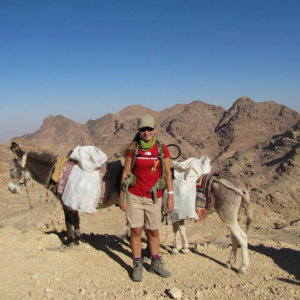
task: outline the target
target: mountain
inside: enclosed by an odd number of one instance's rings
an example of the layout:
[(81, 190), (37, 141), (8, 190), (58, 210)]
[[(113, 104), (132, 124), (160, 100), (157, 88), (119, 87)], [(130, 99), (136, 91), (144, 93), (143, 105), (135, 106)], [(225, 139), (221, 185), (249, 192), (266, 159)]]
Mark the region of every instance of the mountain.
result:
[(172, 143), (178, 144), (182, 151), (182, 159), (190, 157), (200, 157), (207, 154), (212, 160), (220, 157), (224, 158), (232, 156), (236, 151), (252, 147), (259, 142), (269, 140), (272, 136), (281, 134), (296, 124), (300, 117), (298, 113), (285, 106), (276, 103), (272, 101), (257, 103), (248, 97), (241, 97), (234, 102), (231, 108), (227, 111), (222, 107), (207, 104), (201, 101), (195, 101), (188, 104), (180, 104), (161, 111), (155, 111), (140, 105), (131, 105), (115, 114), (108, 114), (96, 120), (90, 120), (85, 124), (80, 124), (62, 116), (50, 116), (46, 118), (40, 129), (33, 133), (22, 136), (35, 144), (46, 148), (58, 154), (64, 154), (78, 145), (95, 145), (107, 154), (111, 158), (120, 156), (120, 152), (133, 138), (137, 130), (137, 120), (140, 115), (150, 114), (155, 117), (157, 125), (156, 133), (158, 139), (167, 144)]
[(29, 140), (35, 144), (43, 147), (50, 150), (55, 153), (62, 154), (66, 153), (77, 145), (87, 145), (93, 143), (93, 138), (90, 133), (89, 128), (85, 125), (80, 124), (72, 120), (60, 115), (58, 116), (52, 116), (52, 115), (44, 119), (43, 123), (40, 129), (35, 132), (31, 134), (25, 134), (22, 138)]
[[(140, 105), (129, 106), (115, 114), (108, 114), (96, 120), (90, 120), (85, 124), (81, 124), (61, 116), (50, 116), (46, 118), (40, 129), (33, 133), (14, 139), (25, 149), (49, 150), (57, 154), (65, 154), (72, 148), (78, 145), (95, 145), (107, 154), (111, 160), (120, 158), (121, 151), (132, 139), (136, 132), (138, 115), (146, 114), (152, 114), (157, 122), (156, 132), (158, 139), (166, 143), (175, 143), (179, 145), (182, 151), (181, 160), (192, 157), (199, 158), (203, 155), (208, 155), (212, 161), (212, 170), (232, 175), (241, 179), (251, 192), (251, 196), (254, 207), (255, 224), (256, 228), (281, 228), (299, 219), (300, 199), (299, 183), (300, 179), (300, 115), (286, 106), (280, 105), (272, 101), (257, 103), (248, 97), (241, 97), (235, 101), (229, 110), (199, 101), (177, 105), (162, 111), (155, 111)], [(0, 154), (3, 159), (0, 165), (0, 183), (4, 184), (8, 182), (9, 162), (12, 158), (9, 148), (9, 142), (5, 145), (0, 145)]]
[(233, 176), (241, 178), (248, 185), (248, 189), (251, 190), (251, 195), (252, 201), (256, 203), (261, 211), (264, 211), (265, 217), (262, 221), (266, 223), (270, 222), (276, 224), (282, 225), (286, 224), (286, 220), (295, 220), (299, 219), (300, 213), (300, 192), (299, 188), (300, 172), (300, 120), (295, 125), (282, 134), (273, 136), (270, 140), (258, 143), (253, 147), (238, 151), (230, 158), (223, 160), (217, 160), (218, 169)]
[(284, 132), (293, 126), (299, 119), (299, 114), (287, 107), (272, 101), (256, 103), (251, 99), (247, 97), (242, 97), (235, 101), (233, 105), (223, 116), (216, 128), (216, 134), (220, 137), (220, 141), (224, 152), (227, 152), (226, 156), (230, 156), (237, 150), (247, 148), (255, 144), (269, 139), (273, 136)]

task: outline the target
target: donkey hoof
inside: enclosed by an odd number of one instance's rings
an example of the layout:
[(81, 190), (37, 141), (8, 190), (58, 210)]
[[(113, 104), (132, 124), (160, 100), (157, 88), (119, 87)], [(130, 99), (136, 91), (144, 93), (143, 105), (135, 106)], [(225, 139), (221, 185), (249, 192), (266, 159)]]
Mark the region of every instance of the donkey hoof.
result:
[(224, 265), (225, 268), (231, 269), (232, 267), (232, 265), (228, 262), (227, 261)]
[(77, 246), (75, 247), (79, 246), (79, 241), (73, 241), (65, 245), (68, 247), (73, 247)]
[(239, 275), (243, 275), (246, 274), (246, 270), (242, 269), (239, 269), (238, 272)]
[(179, 251), (185, 254), (189, 253), (189, 249), (182, 249)]
[(174, 248), (171, 253), (171, 255), (178, 255), (179, 252), (178, 249)]

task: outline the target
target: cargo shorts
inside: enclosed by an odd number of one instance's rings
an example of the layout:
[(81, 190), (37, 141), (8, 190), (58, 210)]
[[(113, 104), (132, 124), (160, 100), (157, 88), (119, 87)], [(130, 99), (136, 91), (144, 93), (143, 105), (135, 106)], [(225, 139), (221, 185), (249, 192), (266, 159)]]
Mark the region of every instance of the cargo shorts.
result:
[(159, 230), (161, 223), (161, 214), (162, 198), (158, 198), (157, 203), (153, 203), (153, 199), (145, 197), (136, 196), (128, 192), (127, 199), (127, 209), (126, 214), (128, 223), (131, 228), (139, 228), (144, 226), (150, 230)]

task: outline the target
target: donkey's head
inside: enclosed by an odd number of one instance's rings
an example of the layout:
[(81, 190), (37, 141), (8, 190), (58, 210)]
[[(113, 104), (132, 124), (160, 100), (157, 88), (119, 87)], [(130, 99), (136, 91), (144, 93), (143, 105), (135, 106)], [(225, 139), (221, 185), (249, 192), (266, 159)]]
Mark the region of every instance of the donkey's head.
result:
[(19, 146), (16, 142), (12, 142), (11, 147), (10, 147), (15, 157), (12, 161), (10, 167), (10, 173), (11, 181), (19, 181), (15, 183), (10, 182), (8, 189), (15, 193), (20, 191), (22, 184), (31, 178), (40, 183), (45, 184), (50, 174), (52, 168), (56, 161), (56, 157), (50, 153), (46, 152), (39, 152), (41, 153), (33, 152), (25, 153)]
[(10, 148), (14, 155), (14, 159), (12, 161), (10, 165), (10, 179), (11, 179), (8, 185), (8, 189), (12, 192), (15, 193), (19, 193), (21, 189), (23, 186), (24, 181), (24, 177), (23, 168), (25, 163), (26, 157), (26, 152), (22, 151), (18, 144), (14, 142), (13, 141)]
[(21, 150), (18, 144), (14, 142), (13, 141), (10, 148), (13, 153), (15, 158), (12, 161), (10, 165), (10, 175), (11, 179), (20, 180), (22, 177), (22, 171), (24, 167), (26, 156), (25, 152)]

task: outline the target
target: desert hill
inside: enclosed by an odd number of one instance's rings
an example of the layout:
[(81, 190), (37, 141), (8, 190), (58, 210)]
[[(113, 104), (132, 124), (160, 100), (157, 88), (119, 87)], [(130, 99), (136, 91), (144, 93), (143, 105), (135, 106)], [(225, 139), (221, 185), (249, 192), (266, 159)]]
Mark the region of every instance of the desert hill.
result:
[(230, 157), (238, 150), (250, 148), (259, 142), (268, 140), (275, 135), (281, 134), (296, 124), (300, 117), (298, 113), (285, 106), (272, 102), (257, 103), (248, 97), (241, 97), (234, 102), (232, 107), (227, 111), (221, 107), (207, 104), (201, 101), (195, 101), (188, 104), (177, 105), (159, 112), (139, 105), (132, 105), (115, 114), (108, 114), (96, 120), (90, 120), (85, 124), (81, 124), (61, 116), (50, 116), (46, 118), (40, 129), (33, 133), (22, 136), (36, 145), (48, 148), (58, 154), (64, 154), (78, 145), (95, 145), (112, 158), (119, 155), (120, 151), (129, 143), (136, 133), (136, 124), (138, 116), (145, 114), (151, 114), (155, 117), (157, 124), (157, 138), (167, 144), (172, 143), (180, 145), (182, 152), (182, 159), (207, 155), (212, 159), (219, 157)]
[(85, 125), (80, 124), (72, 120), (60, 115), (54, 117), (52, 115), (44, 119), (42, 126), (35, 132), (31, 134), (25, 134), (22, 138), (26, 139), (34, 144), (44, 147), (48, 149), (55, 149), (55, 153), (65, 153), (69, 151), (66, 149), (73, 149), (75, 145), (86, 145), (92, 143), (92, 138), (90, 134), (89, 128)]
[(270, 222), (269, 226), (283, 226), (288, 222), (299, 219), (300, 215), (300, 192), (299, 188), (300, 172), (300, 120), (293, 127), (282, 134), (274, 136), (268, 141), (258, 143), (253, 147), (235, 152), (233, 156), (224, 160), (217, 160), (218, 169), (231, 175), (241, 178), (247, 183), (252, 195), (252, 201), (258, 204), (260, 208), (265, 214), (264, 224)]

